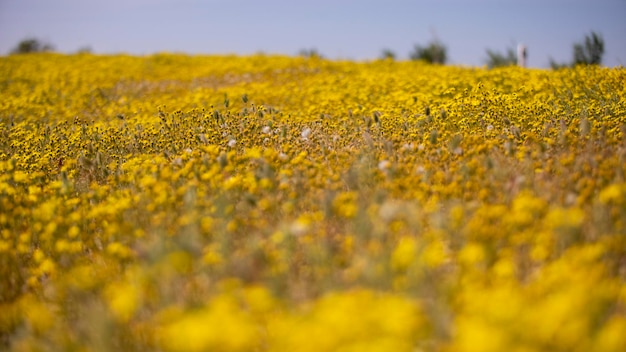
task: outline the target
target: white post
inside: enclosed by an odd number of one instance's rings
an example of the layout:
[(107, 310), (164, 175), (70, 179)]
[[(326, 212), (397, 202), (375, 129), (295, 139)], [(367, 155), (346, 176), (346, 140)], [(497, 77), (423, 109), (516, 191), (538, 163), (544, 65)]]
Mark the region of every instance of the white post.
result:
[(526, 67), (527, 61), (527, 49), (525, 45), (521, 43), (520, 43), (517, 48), (517, 62), (518, 66), (522, 67)]

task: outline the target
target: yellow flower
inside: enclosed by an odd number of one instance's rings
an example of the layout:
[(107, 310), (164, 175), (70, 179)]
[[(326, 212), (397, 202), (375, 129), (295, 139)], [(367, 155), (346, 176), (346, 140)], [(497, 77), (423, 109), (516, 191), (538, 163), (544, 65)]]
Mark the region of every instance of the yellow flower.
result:
[(104, 294), (110, 310), (116, 319), (122, 322), (127, 322), (132, 318), (140, 307), (141, 303), (141, 295), (140, 288), (135, 284), (120, 282), (109, 285), (106, 287)]
[(119, 242), (113, 242), (108, 244), (106, 248), (106, 252), (111, 255), (117, 257), (121, 259), (128, 259), (132, 257), (133, 256), (133, 252), (131, 249)]
[(407, 270), (411, 264), (415, 262), (417, 258), (417, 247), (418, 247), (416, 239), (412, 237), (401, 237), (392, 253), (390, 261), (390, 265), (393, 270), (397, 272), (403, 272)]
[(626, 346), (626, 335), (622, 332), (626, 331), (626, 318), (618, 316), (614, 316), (606, 323), (598, 334), (590, 350), (612, 352), (623, 351)]
[(353, 218), (356, 214), (358, 210), (358, 205), (356, 204), (357, 198), (357, 194), (354, 192), (342, 192), (335, 197), (332, 203), (335, 213), (340, 216), (346, 218)]
[(270, 347), (274, 350), (323, 351), (411, 351), (428, 329), (428, 325), (419, 305), (409, 299), (387, 294), (379, 294), (365, 290), (331, 293), (315, 302), (311, 307), (302, 313), (289, 316), (277, 316), (270, 323), (268, 328), (270, 332)]
[(237, 305), (235, 301), (229, 296), (217, 296), (211, 300), (210, 304), (206, 307), (186, 313), (179, 318), (166, 323), (158, 332), (158, 339), (162, 347), (167, 351), (204, 351), (211, 350), (234, 351), (249, 351), (260, 347), (261, 343), (259, 329), (248, 312)]
[(552, 208), (548, 213), (545, 218), (544, 222), (546, 227), (550, 229), (576, 229), (580, 227), (583, 223), (585, 219), (585, 214), (582, 209), (576, 208)]
[(438, 267), (444, 264), (448, 261), (448, 252), (446, 244), (440, 239), (435, 239), (429, 243), (428, 243), (421, 254), (420, 259), (427, 267), (434, 268)]
[(601, 190), (600, 194), (599, 194), (598, 198), (601, 203), (607, 204), (611, 203), (620, 204), (624, 203), (626, 195), (626, 186), (623, 184), (613, 184)]
[(26, 183), (27, 180), (28, 182), (28, 174), (25, 173), (25, 172), (17, 170), (13, 174), (13, 180), (17, 183)]
[(49, 307), (35, 297), (30, 295), (26, 295), (21, 299), (19, 303), (25, 319), (28, 324), (29, 328), (33, 330), (35, 334), (42, 334), (53, 328), (55, 321), (55, 316)]
[(470, 242), (463, 247), (459, 253), (458, 258), (459, 262), (463, 264), (468, 266), (472, 266), (479, 263), (483, 263), (486, 258), (486, 254), (483, 246), (479, 244), (474, 242)]

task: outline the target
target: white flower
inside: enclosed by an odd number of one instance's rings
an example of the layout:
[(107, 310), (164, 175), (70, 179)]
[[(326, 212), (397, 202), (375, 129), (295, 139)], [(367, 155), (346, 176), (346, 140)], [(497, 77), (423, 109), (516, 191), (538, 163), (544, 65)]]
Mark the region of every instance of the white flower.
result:
[(391, 164), (388, 160), (383, 160), (379, 162), (378, 167), (381, 171), (385, 171), (385, 170), (389, 169), (389, 168)]
[(270, 127), (268, 126), (264, 126), (262, 129), (262, 133), (266, 134), (270, 134), (272, 132)]
[(289, 228), (290, 231), (293, 235), (298, 236), (304, 235), (309, 229), (310, 227), (307, 221), (305, 221), (301, 219), (298, 219), (291, 223), (291, 224)]
[(235, 146), (237, 142), (236, 141), (235, 139), (230, 139), (228, 142), (228, 146), (232, 148), (233, 147)]
[(306, 140), (307, 140), (309, 136), (310, 136), (312, 131), (311, 130), (309, 127), (307, 127), (303, 129), (301, 133), (301, 137)]

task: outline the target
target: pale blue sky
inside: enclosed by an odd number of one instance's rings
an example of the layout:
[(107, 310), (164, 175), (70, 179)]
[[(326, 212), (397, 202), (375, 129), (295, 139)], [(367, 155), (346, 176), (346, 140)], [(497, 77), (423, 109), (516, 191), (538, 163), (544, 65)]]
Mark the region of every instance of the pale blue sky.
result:
[(198, 54), (248, 54), (259, 52), (295, 55), (302, 49), (313, 48), (328, 58), (364, 60), (378, 58), (385, 47), (394, 51), (400, 59), (406, 59), (415, 44), (427, 44), (435, 34), (448, 48), (449, 63), (461, 65), (484, 65), (487, 47), (502, 52), (522, 41), (528, 48), (530, 67), (547, 67), (551, 57), (560, 62), (571, 61), (573, 43), (582, 41), (592, 30), (602, 34), (606, 45), (604, 63), (608, 66), (626, 65), (626, 0), (426, 0), (420, 1), (328, 0), (306, 1), (271, 0), (259, 1), (244, 0), (0, 0), (0, 54), (7, 54), (21, 39), (34, 37), (53, 43), (60, 52), (73, 52), (88, 45), (96, 53), (116, 53), (147, 54), (166, 51), (184, 52)]

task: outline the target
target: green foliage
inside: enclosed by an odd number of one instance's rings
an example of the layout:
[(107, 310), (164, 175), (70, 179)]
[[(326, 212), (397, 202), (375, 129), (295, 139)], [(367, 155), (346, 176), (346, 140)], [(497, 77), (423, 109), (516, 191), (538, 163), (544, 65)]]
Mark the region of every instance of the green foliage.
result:
[(507, 48), (506, 54), (501, 54), (503, 53), (493, 51), (489, 49), (486, 50), (488, 57), (486, 61), (487, 66), (490, 68), (509, 66), (516, 65), (517, 61), (517, 57), (514, 49), (510, 48)]
[(323, 58), (323, 55), (315, 48), (311, 48), (309, 49), (303, 49), (299, 51), (299, 55), (303, 57), (310, 58), (319, 58), (317, 59)]
[(13, 54), (20, 54), (38, 52), (45, 52), (54, 50), (54, 46), (51, 44), (43, 42), (35, 38), (28, 38), (19, 42), (15, 48), (10, 52)]
[(565, 63), (561, 63), (554, 61), (551, 57), (549, 63), (551, 68), (554, 70), (562, 69), (563, 68), (567, 68), (571, 66), (571, 64)]
[(78, 54), (90, 54), (94, 52), (90, 46), (82, 46), (75, 52)]
[(381, 53), (380, 58), (384, 60), (388, 59), (390, 60), (394, 60), (396, 59), (396, 55), (395, 52), (390, 49), (386, 48), (381, 51)]
[(410, 60), (420, 60), (435, 64), (445, 64), (447, 60), (447, 48), (444, 44), (437, 40), (432, 40), (427, 46), (415, 45), (414, 50), (410, 54)]
[(601, 36), (594, 32), (591, 32), (591, 34), (585, 37), (584, 43), (578, 43), (574, 45), (574, 64), (576, 65), (580, 64), (589, 65), (599, 65), (602, 61), (602, 57), (604, 53), (604, 41)]
[(602, 57), (604, 53), (605, 46), (602, 36), (592, 31), (590, 35), (585, 36), (584, 42), (580, 43), (575, 43), (573, 46), (573, 60), (570, 64), (566, 63), (558, 63), (551, 59), (550, 60), (550, 65), (552, 69), (557, 69), (579, 65), (600, 65), (602, 61)]

